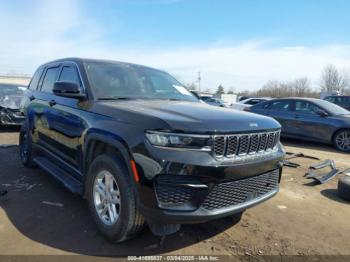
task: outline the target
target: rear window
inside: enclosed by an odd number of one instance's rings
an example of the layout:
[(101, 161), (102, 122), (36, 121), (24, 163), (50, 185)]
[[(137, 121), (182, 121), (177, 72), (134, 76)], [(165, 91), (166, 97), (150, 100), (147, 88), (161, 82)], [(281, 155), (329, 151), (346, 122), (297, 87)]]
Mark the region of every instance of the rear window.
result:
[(0, 98), (9, 95), (21, 95), (23, 93), (23, 89), (20, 87), (15, 85), (5, 84), (0, 84)]
[(269, 109), (279, 111), (290, 111), (291, 109), (291, 103), (292, 105), (291, 101), (282, 100), (280, 101), (275, 101), (271, 103)]
[(43, 67), (39, 67), (41, 68), (38, 68), (36, 72), (34, 74), (29, 85), (29, 89), (32, 90), (36, 90), (38, 86), (39, 81), (43, 71)]

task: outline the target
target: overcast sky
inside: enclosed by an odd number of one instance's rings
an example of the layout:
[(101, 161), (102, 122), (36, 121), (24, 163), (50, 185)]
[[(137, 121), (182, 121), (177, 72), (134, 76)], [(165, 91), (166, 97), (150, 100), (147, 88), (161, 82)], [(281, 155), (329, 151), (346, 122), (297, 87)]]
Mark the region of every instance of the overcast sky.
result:
[(327, 64), (331, 63), (343, 70), (350, 70), (350, 1), (346, 0), (269, 0), (198, 0), (101, 0), (97, 1), (79, 0), (0, 0), (0, 73), (21, 73), (32, 74), (38, 65), (47, 61), (68, 56), (110, 59), (143, 64), (166, 70), (187, 84), (195, 81), (199, 70), (202, 74), (202, 88), (214, 90), (221, 83), (227, 90), (232, 87), (238, 91), (259, 89), (268, 80), (286, 81), (298, 77), (309, 76), (314, 87), (318, 86), (321, 70)]

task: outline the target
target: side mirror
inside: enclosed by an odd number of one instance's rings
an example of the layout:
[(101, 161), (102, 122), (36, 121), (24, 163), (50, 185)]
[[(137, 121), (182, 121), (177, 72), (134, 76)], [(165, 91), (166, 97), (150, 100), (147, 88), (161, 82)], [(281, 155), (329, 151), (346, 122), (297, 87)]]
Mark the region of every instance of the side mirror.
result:
[(316, 111), (317, 114), (322, 117), (327, 117), (329, 115), (326, 111), (322, 110), (320, 110)]
[(86, 95), (80, 92), (80, 88), (79, 87), (76, 83), (72, 82), (68, 82), (58, 81), (54, 83), (53, 93), (55, 94), (55, 95), (69, 98), (82, 99), (86, 98)]

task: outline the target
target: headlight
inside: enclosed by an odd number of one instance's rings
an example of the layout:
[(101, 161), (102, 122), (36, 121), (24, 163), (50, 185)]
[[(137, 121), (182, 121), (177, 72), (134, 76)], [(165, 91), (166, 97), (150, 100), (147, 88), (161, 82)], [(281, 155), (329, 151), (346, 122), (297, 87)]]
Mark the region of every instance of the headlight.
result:
[(194, 150), (207, 151), (211, 151), (212, 145), (212, 141), (211, 136), (207, 135), (184, 134), (170, 133), (155, 131), (146, 131), (146, 136), (149, 141), (152, 145), (160, 147), (164, 147), (184, 149)]

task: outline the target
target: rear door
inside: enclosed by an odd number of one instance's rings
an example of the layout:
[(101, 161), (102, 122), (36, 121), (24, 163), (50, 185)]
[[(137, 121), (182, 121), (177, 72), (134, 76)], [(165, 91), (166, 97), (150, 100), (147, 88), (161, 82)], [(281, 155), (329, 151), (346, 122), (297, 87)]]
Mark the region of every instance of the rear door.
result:
[(43, 149), (47, 150), (52, 151), (51, 144), (51, 135), (49, 125), (49, 116), (51, 108), (50, 104), (54, 97), (52, 92), (54, 83), (56, 82), (60, 69), (60, 64), (58, 63), (56, 64), (52, 64), (46, 67), (44, 71), (43, 75), (39, 83), (38, 91), (34, 93), (30, 99), (32, 99), (32, 103), (34, 104), (32, 112), (34, 121), (33, 122), (33, 140)]
[[(58, 96), (52, 94), (50, 109), (50, 112), (47, 117), (50, 136), (50, 147), (53, 152), (71, 168), (70, 173), (76, 176), (80, 179), (81, 158), (82, 156), (81, 140), (84, 130), (88, 127), (83, 116), (87, 114), (85, 110), (86, 102), (77, 99)], [(74, 63), (66, 62), (61, 66), (57, 81), (70, 82), (76, 83), (80, 88), (81, 93), (85, 93), (83, 85), (77, 66)]]
[(268, 108), (265, 109), (266, 113), (266, 115), (273, 117), (275, 119), (281, 124), (282, 128), (282, 133), (285, 135), (294, 135), (296, 131), (292, 121), (294, 117), (293, 111), (294, 103), (292, 100), (276, 100), (270, 102)]

